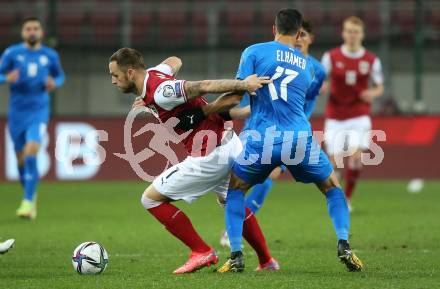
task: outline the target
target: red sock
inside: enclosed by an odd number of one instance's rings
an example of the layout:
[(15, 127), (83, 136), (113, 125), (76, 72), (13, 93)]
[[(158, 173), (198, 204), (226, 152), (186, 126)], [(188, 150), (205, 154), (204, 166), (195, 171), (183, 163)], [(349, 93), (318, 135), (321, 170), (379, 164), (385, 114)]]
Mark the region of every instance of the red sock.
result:
[(345, 193), (347, 200), (350, 200), (351, 197), (358, 178), (359, 178), (360, 171), (359, 169), (355, 169), (347, 168), (345, 171)]
[(147, 210), (159, 221), (159, 222), (163, 224), (168, 231), (190, 248), (193, 252), (197, 252), (202, 253), (207, 252), (211, 249), (201, 238), (195, 230), (191, 222), (187, 216), (179, 209), (173, 205), (169, 203), (163, 203), (156, 207)]
[(264, 264), (268, 262), (271, 258), (270, 252), (267, 246), (265, 238), (263, 234), (256, 218), (249, 208), (246, 208), (246, 215), (245, 220), (243, 226), (243, 236), (248, 243), (250, 244), (257, 254), (260, 264)]

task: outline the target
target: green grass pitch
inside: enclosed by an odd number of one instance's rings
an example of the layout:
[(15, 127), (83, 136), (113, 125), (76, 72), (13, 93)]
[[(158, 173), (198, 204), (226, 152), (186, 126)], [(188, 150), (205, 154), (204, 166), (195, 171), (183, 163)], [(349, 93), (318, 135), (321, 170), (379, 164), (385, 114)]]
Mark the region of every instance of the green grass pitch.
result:
[[(35, 221), (18, 220), (15, 215), (21, 196), (19, 184), (5, 183), (0, 184), (0, 238), (14, 237), (17, 245), (8, 253), (0, 256), (0, 288), (235, 288), (302, 288), (349, 289), (364, 288), (384, 289), (389, 288), (427, 289), (440, 288), (440, 182), (428, 182), (419, 194), (409, 194), (406, 190), (406, 182), (364, 181), (359, 184), (353, 202), (355, 209), (351, 219), (351, 243), (365, 264), (365, 271), (358, 273), (348, 273), (336, 257), (336, 241), (330, 220), (326, 212), (325, 200), (312, 185), (305, 185), (289, 182), (277, 182), (258, 216), (272, 253), (280, 262), (282, 270), (278, 272), (254, 273), (258, 261), (248, 245), (245, 249), (247, 270), (243, 273), (219, 275), (211, 268), (183, 276), (173, 276), (171, 272), (186, 261), (189, 251), (169, 234), (162, 226), (146, 213), (140, 203), (140, 196), (147, 184), (139, 182), (42, 183), (39, 189), (39, 215)], [(181, 202), (175, 203), (186, 212), (204, 239), (219, 250), (221, 263), (225, 261), (228, 251), (218, 245), (219, 234), (223, 227), (223, 211), (216, 203), (213, 195), (209, 194), (190, 206)], [(81, 276), (74, 271), (71, 262), (72, 251), (79, 243), (92, 240), (103, 244), (109, 253), (109, 265), (103, 274), (96, 276)]]

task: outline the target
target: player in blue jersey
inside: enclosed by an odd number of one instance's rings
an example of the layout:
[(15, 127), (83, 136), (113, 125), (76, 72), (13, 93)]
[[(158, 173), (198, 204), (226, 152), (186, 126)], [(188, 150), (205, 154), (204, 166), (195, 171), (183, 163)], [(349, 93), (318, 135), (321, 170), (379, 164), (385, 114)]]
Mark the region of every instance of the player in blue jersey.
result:
[[(325, 69), (319, 61), (309, 54), (309, 47), (313, 41), (313, 28), (311, 22), (303, 20), (299, 37), (295, 40), (294, 47), (300, 50), (307, 58), (311, 63), (315, 72), (313, 80), (306, 94), (304, 109), (307, 118), (310, 119), (316, 103), (316, 98), (319, 96), (321, 87), (326, 77)], [(270, 176), (261, 184), (256, 184), (252, 189), (252, 190), (246, 198), (246, 206), (250, 208), (255, 213), (260, 209), (272, 185), (272, 180), (277, 178), (281, 172), (285, 172), (285, 166), (280, 166), (273, 171)], [(248, 102), (248, 97), (242, 99)]]
[(303, 19), (302, 25), (299, 36), (295, 42), (294, 47), (301, 51), (306, 57), (308, 61), (312, 64), (315, 74), (312, 82), (306, 94), (306, 98), (305, 103), (304, 110), (307, 118), (310, 119), (315, 106), (317, 97), (319, 96), (322, 85), (326, 78), (326, 74), (325, 69), (319, 60), (318, 60), (309, 54), (309, 47), (314, 41), (313, 27), (311, 22)]
[[(321, 87), (326, 77), (325, 69), (319, 61), (309, 54), (309, 47), (314, 40), (313, 29), (312, 25), (310, 21), (303, 20), (302, 23), (299, 36), (295, 41), (293, 46), (302, 52), (312, 64), (315, 72), (313, 80), (307, 92), (305, 101), (304, 110), (307, 118), (310, 119), (316, 103), (317, 96), (319, 96)], [(277, 179), (286, 169), (284, 165), (282, 165), (274, 169), (269, 176), (263, 183), (254, 185), (246, 197), (245, 204), (255, 215), (262, 206), (267, 196), (273, 185), (273, 180)], [(226, 231), (223, 232), (219, 243), (223, 246), (230, 246), (228, 237)], [(249, 96), (244, 96), (240, 103), (240, 107), (246, 108), (249, 104)]]
[(8, 127), (14, 146), (17, 158), (20, 181), (24, 190), (24, 198), (17, 212), (17, 216), (25, 218), (36, 218), (36, 198), (35, 194), (39, 178), (36, 158), (45, 129), (49, 119), (49, 93), (62, 85), (64, 81), (64, 73), (61, 67), (59, 57), (56, 51), (42, 44), (43, 32), (42, 22), (37, 18), (31, 16), (23, 21), (21, 31), (23, 42), (9, 47), (4, 52), (0, 60), (0, 83), (8, 83), (10, 87), (10, 97), (8, 115)]
[[(284, 165), (277, 167), (272, 171), (270, 175), (263, 183), (254, 185), (251, 191), (247, 196), (245, 202), (246, 202), (245, 206), (250, 209), (253, 214), (257, 213), (263, 204), (273, 184), (273, 180), (276, 180), (286, 169)], [(248, 118), (250, 115), (250, 111), (249, 96), (245, 94), (241, 99), (240, 103), (237, 107), (230, 110), (233, 119), (245, 119), (245, 127)], [(271, 259), (269, 263), (264, 264), (260, 264), (259, 267), (270, 270), (277, 270), (280, 268), (279, 265), (275, 259)], [(226, 231), (224, 230), (221, 234), (220, 241), (220, 245), (224, 247), (229, 247), (230, 245), (229, 239)]]
[[(309, 54), (309, 47), (313, 41), (313, 29), (312, 25), (309, 21), (303, 20), (302, 23), (299, 36), (294, 43), (294, 47), (300, 50), (312, 64), (314, 71), (314, 77), (310, 86), (306, 94), (304, 109), (305, 114), (308, 119), (310, 119), (316, 103), (316, 98), (319, 96), (321, 87), (326, 77), (325, 69), (319, 61)], [(256, 184), (246, 198), (246, 206), (251, 209), (254, 214), (257, 213), (263, 204), (273, 184), (272, 180), (277, 179), (280, 174), (285, 171), (285, 166), (283, 165), (276, 168), (262, 184)], [(248, 97), (242, 99), (248, 102)]]
[(362, 263), (351, 250), (348, 242), (349, 224), (349, 214), (345, 197), (329, 160), (318, 144), (313, 141), (310, 124), (304, 111), (306, 95), (316, 73), (310, 60), (298, 50), (292, 47), (298, 37), (303, 17), (296, 9), (283, 9), (278, 12), (273, 29), (275, 37), (274, 41), (252, 45), (244, 50), (236, 78), (242, 79), (252, 74), (271, 76), (272, 83), (258, 90), (250, 100), (251, 115), (245, 128), (249, 133), (244, 142), (244, 149), (241, 155), (234, 163), (226, 201), (225, 220), (231, 247), (231, 257), (218, 271), (222, 273), (227, 272), (240, 272), (244, 270), (244, 260), (242, 252), (242, 232), (245, 208), (245, 193), (252, 186), (265, 180), (275, 167), (285, 164), (295, 180), (306, 183), (315, 183), (327, 200), (328, 210), (334, 226), (338, 240), (338, 256), (351, 272), (362, 270)]
[[(326, 76), (324, 68), (319, 61), (309, 54), (308, 49), (310, 45), (314, 40), (312, 24), (308, 21), (304, 21), (303, 20), (299, 38), (295, 40), (294, 47), (301, 51), (313, 65), (315, 72), (314, 78), (311, 85), (308, 90), (306, 95), (306, 99), (304, 107), (304, 111), (307, 117), (310, 118), (316, 103), (316, 99), (318, 95), (323, 82), (325, 80)], [(256, 214), (262, 206), (267, 196), (273, 185), (273, 180), (276, 180), (286, 169), (284, 165), (282, 165), (274, 169), (269, 176), (263, 183), (254, 185), (246, 197), (244, 206), (249, 207), (253, 214)], [(223, 246), (230, 246), (229, 239), (225, 230), (220, 237), (220, 244)], [(245, 108), (249, 107), (249, 96), (244, 96), (240, 103), (240, 107)], [(279, 268), (279, 264), (268, 264), (268, 268)]]

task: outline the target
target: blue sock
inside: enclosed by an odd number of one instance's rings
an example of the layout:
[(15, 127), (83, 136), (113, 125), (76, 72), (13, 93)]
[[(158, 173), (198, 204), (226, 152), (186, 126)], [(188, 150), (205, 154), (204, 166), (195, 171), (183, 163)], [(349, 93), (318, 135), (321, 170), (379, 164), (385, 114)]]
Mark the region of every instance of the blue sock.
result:
[(25, 162), (24, 189), (25, 193), (24, 195), (24, 199), (31, 201), (33, 201), (34, 196), (39, 179), (39, 176), (37, 166), (37, 161), (36, 156), (28, 156), (26, 157), (25, 158)]
[(240, 190), (236, 189), (229, 189), (227, 193), (225, 212), (225, 218), (226, 228), (228, 235), (230, 243), (231, 252), (242, 251), (242, 238), (243, 224), (245, 216), (245, 207), (244, 192)]
[(273, 183), (272, 179), (268, 178), (261, 184), (258, 184), (253, 187), (251, 192), (250, 193), (246, 198), (246, 207), (247, 207), (251, 210), (253, 214), (256, 214), (263, 204), (273, 184)]
[(327, 205), (329, 214), (332, 220), (336, 233), (338, 240), (348, 240), (349, 231), (350, 223), (350, 219), (349, 212), (344, 193), (340, 188), (335, 187), (331, 189), (325, 194), (327, 201)]
[(24, 188), (24, 180), (25, 168), (23, 164), (22, 166), (18, 166), (19, 178), (19, 180), (23, 188)]

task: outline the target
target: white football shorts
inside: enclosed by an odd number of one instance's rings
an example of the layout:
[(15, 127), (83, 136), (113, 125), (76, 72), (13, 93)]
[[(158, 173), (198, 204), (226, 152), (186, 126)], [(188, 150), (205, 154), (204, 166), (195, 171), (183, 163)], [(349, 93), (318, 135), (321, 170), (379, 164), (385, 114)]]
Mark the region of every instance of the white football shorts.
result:
[(232, 134), (229, 141), (215, 148), (208, 156), (196, 157), (189, 156), (180, 163), (169, 168), (159, 175), (153, 182), (153, 186), (158, 192), (167, 197), (174, 200), (183, 200), (190, 203), (197, 199), (201, 196), (211, 191), (215, 193), (221, 198), (226, 198), (228, 188), (230, 179), (230, 172), (234, 161), (242, 151), (243, 147), (241, 142), (237, 135), (232, 131), (226, 131), (222, 143), (226, 139), (228, 134)]
[(325, 120), (324, 131), (324, 136), (327, 153), (334, 156), (339, 155), (345, 152), (354, 151), (358, 149), (365, 150), (369, 148), (371, 140), (371, 133), (372, 125), (370, 116), (365, 115), (363, 116), (357, 117), (344, 120), (328, 119)]

